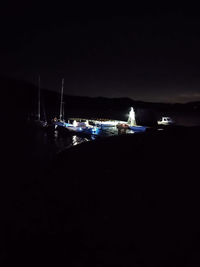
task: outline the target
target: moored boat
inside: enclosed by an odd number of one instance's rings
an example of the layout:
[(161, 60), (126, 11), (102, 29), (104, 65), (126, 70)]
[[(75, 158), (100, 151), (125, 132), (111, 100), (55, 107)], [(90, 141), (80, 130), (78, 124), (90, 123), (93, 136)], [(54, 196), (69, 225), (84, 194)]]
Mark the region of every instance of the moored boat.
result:
[(171, 125), (175, 123), (173, 119), (169, 117), (162, 117), (161, 119), (156, 122), (160, 125)]
[(145, 132), (147, 127), (143, 126), (140, 126), (137, 125), (133, 126), (129, 126), (129, 129), (135, 132)]
[(64, 127), (70, 131), (74, 132), (78, 132), (80, 133), (96, 135), (99, 134), (100, 129), (99, 128), (99, 127), (89, 125), (88, 122), (89, 121), (84, 122), (80, 122), (74, 121), (73, 124), (68, 123), (64, 123), (63, 127)]
[(41, 120), (41, 97), (40, 82), (40, 75), (38, 78), (38, 103), (37, 118), (35, 121), (35, 125), (38, 127), (42, 128), (46, 128), (48, 127), (48, 123), (47, 123), (45, 111), (44, 112), (43, 120)]
[(129, 113), (128, 123), (127, 124), (129, 129), (135, 132), (145, 132), (147, 127), (145, 126), (141, 126), (136, 124), (135, 113), (134, 109), (133, 108), (132, 106), (131, 109)]
[(54, 118), (53, 123), (56, 129), (57, 128), (61, 128), (69, 131), (70, 132), (80, 133), (90, 135), (95, 135), (99, 134), (100, 129), (96, 126), (89, 125), (88, 120), (87, 120), (84, 122), (78, 122), (75, 120), (74, 119), (73, 123), (65, 122), (64, 117), (63, 98), (64, 79), (62, 79), (61, 99), (60, 108), (60, 113), (59, 120), (56, 118)]

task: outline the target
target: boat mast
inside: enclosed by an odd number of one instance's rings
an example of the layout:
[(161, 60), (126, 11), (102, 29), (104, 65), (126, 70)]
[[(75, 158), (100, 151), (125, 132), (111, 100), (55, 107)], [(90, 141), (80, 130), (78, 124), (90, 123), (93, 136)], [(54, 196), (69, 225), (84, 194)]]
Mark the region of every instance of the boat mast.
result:
[(65, 103), (63, 101), (63, 106), (62, 115), (63, 121), (64, 119), (64, 105)]
[(38, 81), (38, 120), (40, 120), (40, 76), (39, 74)]
[(62, 80), (61, 96), (60, 109), (60, 120), (64, 119), (63, 118), (63, 96), (64, 82), (64, 77)]

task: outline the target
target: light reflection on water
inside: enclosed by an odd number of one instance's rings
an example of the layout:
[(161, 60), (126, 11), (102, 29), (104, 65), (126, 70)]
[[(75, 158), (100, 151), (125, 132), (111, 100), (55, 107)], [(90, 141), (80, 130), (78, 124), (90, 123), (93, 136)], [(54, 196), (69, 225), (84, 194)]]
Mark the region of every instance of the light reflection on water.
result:
[[(53, 141), (55, 145), (56, 154), (62, 151), (71, 147), (79, 145), (85, 142), (96, 140), (98, 137), (94, 135), (89, 136), (85, 136), (74, 134), (60, 134), (58, 130), (55, 130), (54, 133), (53, 137)], [(50, 136), (47, 136), (47, 138), (50, 138)]]
[[(114, 126), (109, 128), (105, 129), (97, 136), (96, 135), (86, 136), (69, 133), (62, 133), (57, 130), (48, 130), (37, 128), (30, 128), (28, 131), (29, 138), (28, 139), (29, 146), (27, 148), (31, 155), (29, 156), (34, 160), (38, 160), (42, 162), (44, 161), (48, 162), (55, 155), (61, 152), (74, 146), (77, 146), (85, 142), (92, 142), (97, 139), (102, 138), (109, 136), (118, 135), (118, 131)], [(131, 131), (127, 131), (127, 133), (134, 133)]]
[(72, 146), (75, 146), (81, 144), (81, 143), (89, 141), (89, 139), (87, 138), (82, 138), (75, 135), (73, 135), (72, 138)]
[[(37, 128), (31, 125), (27, 125), (26, 132), (26, 138), (24, 150), (31, 160), (38, 160), (42, 162), (47, 161), (55, 155), (60, 152), (74, 146), (77, 146), (85, 142), (91, 141), (91, 142), (97, 139), (102, 138), (109, 136), (118, 135), (119, 133), (117, 128), (113, 127), (103, 128), (98, 136), (93, 135), (89, 136), (85, 136), (65, 132), (64, 134), (57, 130), (48, 130)], [(188, 114), (182, 113), (182, 116), (175, 114), (164, 114), (170, 116), (175, 119), (177, 125), (191, 126), (195, 125), (199, 125), (200, 120), (200, 116), (192, 114)], [(133, 134), (132, 130), (127, 130), (126, 132), (122, 131), (121, 134)]]
[(69, 148), (73, 146), (75, 146), (81, 144), (81, 143), (89, 141), (89, 139), (84, 137), (82, 137), (75, 135), (65, 135), (63, 136), (58, 133), (60, 132), (56, 130), (54, 133), (54, 135), (55, 149), (57, 153)]
[[(105, 128), (97, 135), (90, 135), (86, 136), (74, 134), (66, 134), (64, 135), (60, 134), (58, 130), (55, 130), (54, 135), (54, 139), (56, 151), (58, 153), (62, 151), (71, 147), (79, 145), (85, 142), (92, 141), (102, 138), (110, 136), (118, 135), (119, 133), (118, 129), (115, 127), (108, 127), (110, 128)], [(135, 133), (131, 130), (126, 130), (126, 132), (122, 132), (121, 134), (125, 134), (124, 133), (128, 134), (132, 134)]]

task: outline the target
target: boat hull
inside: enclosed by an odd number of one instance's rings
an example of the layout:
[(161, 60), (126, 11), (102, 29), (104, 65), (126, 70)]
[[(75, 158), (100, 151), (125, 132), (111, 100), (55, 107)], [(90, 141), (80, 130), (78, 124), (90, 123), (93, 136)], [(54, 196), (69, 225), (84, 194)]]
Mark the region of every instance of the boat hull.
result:
[(146, 131), (146, 127), (144, 126), (129, 126), (129, 130), (130, 129), (135, 132), (145, 132)]
[(91, 127), (81, 126), (83, 127), (79, 126), (74, 126), (73, 124), (62, 122), (56, 122), (55, 125), (60, 128), (68, 130), (69, 132), (76, 133), (80, 133), (90, 135), (98, 135), (100, 131), (101, 130), (97, 127)]

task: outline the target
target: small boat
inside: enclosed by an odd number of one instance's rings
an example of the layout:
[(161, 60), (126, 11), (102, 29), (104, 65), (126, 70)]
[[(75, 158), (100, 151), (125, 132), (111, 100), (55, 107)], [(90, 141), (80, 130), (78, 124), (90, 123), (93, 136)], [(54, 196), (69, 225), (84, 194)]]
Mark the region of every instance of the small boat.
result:
[(173, 120), (169, 117), (162, 117), (161, 120), (160, 120), (156, 122), (160, 125), (170, 125), (174, 124), (174, 120)]
[(129, 129), (135, 132), (145, 132), (146, 131), (146, 127), (144, 126), (140, 126), (136, 125), (134, 126), (129, 126)]
[(129, 129), (129, 125), (125, 122), (120, 122), (122, 123), (119, 123), (115, 126), (119, 129)]
[(94, 135), (98, 135), (100, 131), (99, 127), (89, 125), (88, 122), (89, 121), (83, 122), (77, 122), (75, 119), (73, 123), (73, 124), (68, 123), (64, 123), (63, 127), (64, 127), (70, 131), (72, 132), (76, 132), (85, 134)]
[(96, 126), (104, 128), (111, 127), (116, 127), (118, 123), (118, 121), (112, 121), (109, 120), (105, 121), (98, 121), (96, 122)]

